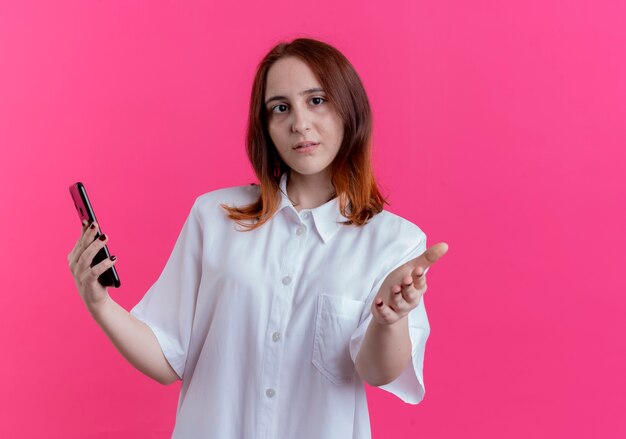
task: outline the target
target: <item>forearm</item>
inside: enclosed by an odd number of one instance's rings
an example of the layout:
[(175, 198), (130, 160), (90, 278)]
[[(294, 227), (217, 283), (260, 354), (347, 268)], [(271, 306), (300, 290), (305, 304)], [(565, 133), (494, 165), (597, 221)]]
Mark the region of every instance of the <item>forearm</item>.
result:
[(138, 370), (162, 384), (169, 384), (177, 380), (178, 376), (170, 366), (163, 353), (156, 337), (148, 326), (134, 317), (118, 304), (108, 297), (106, 301), (96, 309), (91, 309), (90, 313), (120, 353)]
[(379, 386), (390, 383), (400, 375), (411, 358), (411, 344), (408, 325), (408, 315), (390, 325), (380, 324), (373, 318), (367, 329), (364, 340), (355, 362), (356, 369), (361, 378), (373, 386)]

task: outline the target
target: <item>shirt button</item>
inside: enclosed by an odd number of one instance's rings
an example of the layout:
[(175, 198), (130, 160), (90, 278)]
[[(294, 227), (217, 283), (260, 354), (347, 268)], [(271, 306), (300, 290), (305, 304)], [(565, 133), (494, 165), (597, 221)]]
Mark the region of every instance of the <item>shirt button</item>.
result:
[(290, 276), (287, 276), (282, 279), (283, 286), (284, 285), (288, 285), (290, 284), (292, 280)]
[(303, 213), (303, 217), (305, 218), (309, 218), (310, 214), (307, 210), (306, 212)]
[(297, 228), (296, 233), (298, 235), (302, 235), (305, 231), (305, 227), (301, 226)]
[(265, 393), (266, 393), (267, 397), (271, 398), (275, 396), (275, 390), (271, 388), (268, 388)]
[(275, 332), (272, 334), (272, 338), (274, 342), (276, 342), (280, 340), (280, 336), (281, 336), (280, 332)]

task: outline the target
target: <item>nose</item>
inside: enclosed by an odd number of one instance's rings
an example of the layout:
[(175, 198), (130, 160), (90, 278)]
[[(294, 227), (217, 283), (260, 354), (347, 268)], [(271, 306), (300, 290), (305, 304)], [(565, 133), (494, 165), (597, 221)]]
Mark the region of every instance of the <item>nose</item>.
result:
[(298, 106), (294, 106), (292, 113), (293, 117), (292, 126), (292, 132), (297, 132), (302, 133), (310, 129), (310, 121), (306, 109), (296, 108)]

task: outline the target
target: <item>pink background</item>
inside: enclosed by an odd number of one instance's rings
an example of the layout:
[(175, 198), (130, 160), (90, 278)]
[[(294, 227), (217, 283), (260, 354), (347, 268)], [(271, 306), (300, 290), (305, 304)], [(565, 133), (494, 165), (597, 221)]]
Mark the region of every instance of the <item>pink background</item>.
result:
[(86, 185), (117, 263), (123, 287), (110, 293), (129, 310), (159, 276), (195, 196), (214, 189), (254, 181), (243, 144), (251, 82), (257, 62), (276, 42), (301, 36), (317, 37), (338, 47), (352, 62), (366, 86), (375, 114), (375, 171), (392, 204), (388, 209), (418, 224), (433, 242), (448, 241), (450, 253), (429, 272), (428, 308), (432, 330), (425, 361), (426, 399), (414, 407), (378, 389), (368, 388), (373, 438), (626, 438), (626, 287), (623, 276), (626, 244), (626, 153), (626, 10), (619, 1), (346, 1), (296, 2), (104, 1), (40, 2), (7, 0), (0, 3), (0, 286), (0, 344), (0, 436), (8, 438), (169, 438), (174, 424), (179, 385), (164, 387), (138, 373), (121, 357), (86, 312), (76, 290), (66, 261), (81, 229), (67, 187), (78, 180)]

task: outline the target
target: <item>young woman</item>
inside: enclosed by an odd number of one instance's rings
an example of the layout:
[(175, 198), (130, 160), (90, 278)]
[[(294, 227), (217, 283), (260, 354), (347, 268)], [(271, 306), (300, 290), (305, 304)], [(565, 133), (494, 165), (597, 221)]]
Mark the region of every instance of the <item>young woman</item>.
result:
[(393, 393), (404, 401), (415, 405), (424, 397), (423, 358), (429, 327), (422, 296), (426, 290), (426, 270), (448, 250), (444, 242), (426, 249), (426, 236), (416, 225), (383, 209), (385, 201), (378, 190), (371, 168), (371, 112), (363, 85), (349, 61), (333, 47), (313, 39), (299, 39), (275, 46), (260, 63), (252, 88), (247, 143), (248, 156), (260, 183), (217, 190), (197, 196), (162, 274), (130, 313), (115, 303), (96, 278), (116, 262), (108, 259), (90, 269), (90, 260), (107, 241), (93, 240), (98, 225), (84, 225), (81, 237), (68, 257), (82, 301), (124, 357), (142, 372), (164, 384), (183, 380), (173, 438), (370, 438), (370, 428), (364, 381)]

